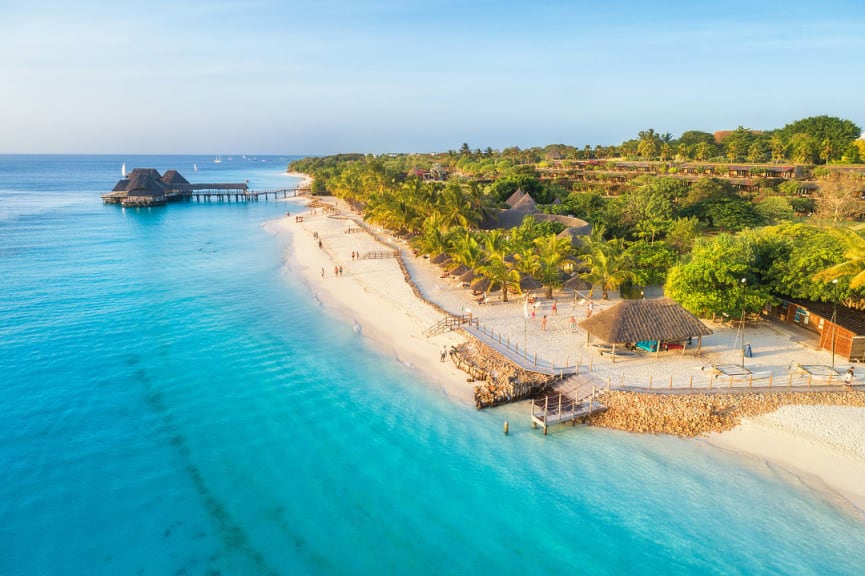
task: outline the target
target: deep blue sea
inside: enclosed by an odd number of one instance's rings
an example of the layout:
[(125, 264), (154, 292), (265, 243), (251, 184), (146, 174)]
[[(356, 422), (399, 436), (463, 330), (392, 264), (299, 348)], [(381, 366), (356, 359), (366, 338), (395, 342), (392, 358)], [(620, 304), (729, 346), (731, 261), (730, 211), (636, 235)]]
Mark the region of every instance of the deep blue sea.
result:
[[(212, 156), (116, 156), (0, 156), (0, 575), (365, 574), (862, 574), (865, 569), (865, 523), (834, 499), (759, 461), (722, 452), (700, 441), (629, 434), (593, 428), (554, 428), (547, 437), (531, 429), (523, 406), (479, 412), (450, 400), (406, 367), (377, 352), (342, 319), (332, 316), (282, 263), (287, 237), (269, 235), (262, 224), (285, 213), (284, 202), (183, 204), (147, 209), (123, 209), (100, 200), (120, 176), (120, 166), (177, 169), (193, 182), (248, 181), (253, 189), (281, 187), (296, 181), (283, 174), (289, 158), (225, 156), (215, 165)], [(510, 420), (511, 435), (502, 435), (503, 420)]]

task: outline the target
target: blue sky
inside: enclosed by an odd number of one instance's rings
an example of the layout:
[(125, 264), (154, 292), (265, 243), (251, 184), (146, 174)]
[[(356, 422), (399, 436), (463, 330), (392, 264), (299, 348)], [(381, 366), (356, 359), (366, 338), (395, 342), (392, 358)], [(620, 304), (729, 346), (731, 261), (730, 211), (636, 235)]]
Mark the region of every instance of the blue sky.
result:
[(474, 148), (568, 144), (616, 144), (648, 128), (679, 135), (683, 130), (770, 129), (807, 116), (829, 114), (865, 125), (865, 3), (858, 0), (789, 1), (566, 1), (264, 0), (19, 1), (0, 1), (0, 79), (0, 153), (301, 153), (441, 151), (468, 143)]

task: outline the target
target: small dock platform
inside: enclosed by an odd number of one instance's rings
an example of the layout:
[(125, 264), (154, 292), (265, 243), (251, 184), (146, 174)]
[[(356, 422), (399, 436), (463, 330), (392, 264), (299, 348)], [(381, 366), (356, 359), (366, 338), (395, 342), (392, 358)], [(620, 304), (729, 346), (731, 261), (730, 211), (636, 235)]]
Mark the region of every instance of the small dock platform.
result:
[(556, 393), (537, 398), (532, 403), (532, 428), (543, 428), (544, 435), (547, 435), (549, 426), (566, 422), (571, 422), (572, 426), (576, 424), (577, 420), (607, 410), (606, 406), (594, 400), (594, 391), (589, 397), (579, 400), (564, 392)]

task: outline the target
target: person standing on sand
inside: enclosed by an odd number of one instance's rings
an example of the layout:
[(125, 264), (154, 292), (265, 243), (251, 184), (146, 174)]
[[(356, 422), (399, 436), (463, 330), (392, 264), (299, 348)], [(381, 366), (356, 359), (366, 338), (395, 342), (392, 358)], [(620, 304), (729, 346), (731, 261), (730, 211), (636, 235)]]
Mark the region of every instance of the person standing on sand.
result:
[(542, 329), (543, 330), (545, 331), (546, 330), (547, 320), (547, 315), (543, 315), (541, 323)]
[(553, 300), (552, 307), (552, 312), (553, 314), (557, 314), (557, 304), (556, 300)]
[(323, 267), (321, 269), (321, 275), (323, 279), (325, 276), (325, 271)]
[(575, 331), (576, 330), (577, 322), (575, 316), (572, 315), (570, 318), (570, 324), (572, 331)]
[(854, 377), (854, 367), (851, 366), (847, 371), (844, 377), (844, 384), (845, 388), (848, 387), (852, 388), (852, 385)]
[(443, 346), (441, 351), (440, 362), (444, 362), (446, 361), (447, 353), (446, 346)]

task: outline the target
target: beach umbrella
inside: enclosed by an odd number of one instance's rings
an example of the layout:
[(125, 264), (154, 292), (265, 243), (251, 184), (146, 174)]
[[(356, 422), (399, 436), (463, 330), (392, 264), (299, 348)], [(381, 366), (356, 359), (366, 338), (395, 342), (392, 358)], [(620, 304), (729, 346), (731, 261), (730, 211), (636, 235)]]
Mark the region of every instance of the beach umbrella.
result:
[(453, 265), (449, 270), (450, 274), (456, 276), (463, 274), (470, 269), (466, 266), (461, 264), (451, 263), (456, 265)]
[(486, 292), (494, 292), (500, 289), (499, 283), (492, 283), (488, 278), (484, 277), (478, 277), (473, 281), (471, 282), (470, 286), (472, 290)]
[(592, 286), (578, 275), (575, 275), (564, 282), (562, 288), (568, 290), (578, 291), (582, 291), (589, 290)]
[(459, 280), (463, 282), (472, 282), (477, 276), (474, 270), (470, 269), (465, 272), (459, 276)]
[(538, 289), (542, 288), (542, 283), (533, 278), (527, 276), (523, 276), (520, 281), (520, 289), (523, 291), (539, 290)]

